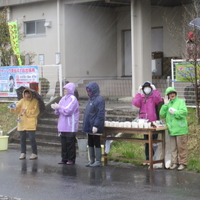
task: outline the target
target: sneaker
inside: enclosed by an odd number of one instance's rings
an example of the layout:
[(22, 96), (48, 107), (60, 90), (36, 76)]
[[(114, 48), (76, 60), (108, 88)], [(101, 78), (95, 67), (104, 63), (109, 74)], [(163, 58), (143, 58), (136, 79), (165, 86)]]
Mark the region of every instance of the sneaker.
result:
[(95, 161), (94, 163), (89, 166), (91, 167), (101, 167), (102, 165), (100, 161)]
[(69, 161), (65, 163), (68, 165), (73, 165), (75, 163), (73, 161)]
[(26, 154), (25, 153), (21, 153), (19, 159), (21, 160), (26, 159)]
[(173, 170), (177, 168), (178, 165), (177, 164), (173, 164), (169, 169)]
[(182, 164), (180, 164), (177, 170), (182, 171), (180, 170), (184, 170), (186, 166)]
[(59, 164), (64, 164), (68, 163), (64, 161), (60, 161), (60, 162), (57, 163)]
[(38, 158), (39, 157), (35, 154), (31, 154), (30, 158), (28, 159), (33, 160), (34, 160)]
[(92, 167), (90, 166), (95, 162), (90, 162), (84, 166), (88, 167)]
[(141, 164), (144, 166), (149, 166), (150, 164), (151, 163), (147, 163), (145, 162)]

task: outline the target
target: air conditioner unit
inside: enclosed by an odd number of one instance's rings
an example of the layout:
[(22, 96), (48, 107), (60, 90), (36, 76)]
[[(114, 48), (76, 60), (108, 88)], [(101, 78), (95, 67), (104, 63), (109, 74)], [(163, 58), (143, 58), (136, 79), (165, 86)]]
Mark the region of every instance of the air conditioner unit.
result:
[(50, 28), (51, 26), (51, 21), (45, 21), (44, 26)]

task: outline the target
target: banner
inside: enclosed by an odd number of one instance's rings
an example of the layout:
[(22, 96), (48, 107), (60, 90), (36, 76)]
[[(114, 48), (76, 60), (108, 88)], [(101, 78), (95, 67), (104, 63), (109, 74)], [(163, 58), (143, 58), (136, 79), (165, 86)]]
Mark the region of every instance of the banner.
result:
[(15, 89), (19, 88), (21, 86), (29, 87), (30, 83), (39, 83), (39, 79), (38, 66), (13, 66), (11, 67), (0, 67), (0, 97), (17, 97), (17, 95)]
[(11, 45), (14, 53), (17, 57), (19, 66), (23, 65), (22, 64), (22, 62), (20, 56), (19, 41), (18, 28), (17, 21), (12, 21), (14, 22), (8, 22), (8, 24), (10, 36)]
[[(176, 81), (188, 82), (193, 81), (195, 76), (194, 65), (193, 65), (189, 63), (179, 63), (181, 64), (177, 64), (175, 65), (176, 73)], [(197, 68), (197, 72), (198, 80), (200, 77), (200, 63), (198, 63)]]

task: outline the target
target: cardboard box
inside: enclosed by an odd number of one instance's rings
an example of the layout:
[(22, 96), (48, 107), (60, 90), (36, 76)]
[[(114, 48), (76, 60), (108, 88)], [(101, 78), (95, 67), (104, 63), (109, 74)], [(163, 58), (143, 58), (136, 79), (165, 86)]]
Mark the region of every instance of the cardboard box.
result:
[(0, 136), (0, 150), (7, 150), (8, 148), (8, 140), (9, 136)]

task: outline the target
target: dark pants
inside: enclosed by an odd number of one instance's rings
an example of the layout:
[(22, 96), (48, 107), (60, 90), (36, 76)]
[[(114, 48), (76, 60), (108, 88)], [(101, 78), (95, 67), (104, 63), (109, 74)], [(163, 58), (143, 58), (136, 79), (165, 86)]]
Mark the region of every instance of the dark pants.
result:
[(100, 136), (94, 135), (92, 135), (88, 134), (88, 146), (91, 147), (101, 148)]
[(37, 155), (37, 146), (35, 138), (35, 131), (19, 131), (20, 135), (21, 151), (21, 153), (25, 153), (26, 155), (26, 137), (28, 133), (30, 141), (30, 142), (32, 149), (32, 153)]
[(75, 162), (76, 156), (76, 138), (75, 133), (70, 133), (62, 132), (61, 135), (61, 157), (63, 162), (71, 161)]
[[(149, 144), (147, 143), (145, 143), (145, 150), (146, 160), (149, 160)], [(158, 134), (153, 134), (153, 140), (156, 140), (158, 138)], [(148, 135), (144, 135), (144, 139), (148, 140)], [(153, 153), (154, 155), (154, 152)]]

